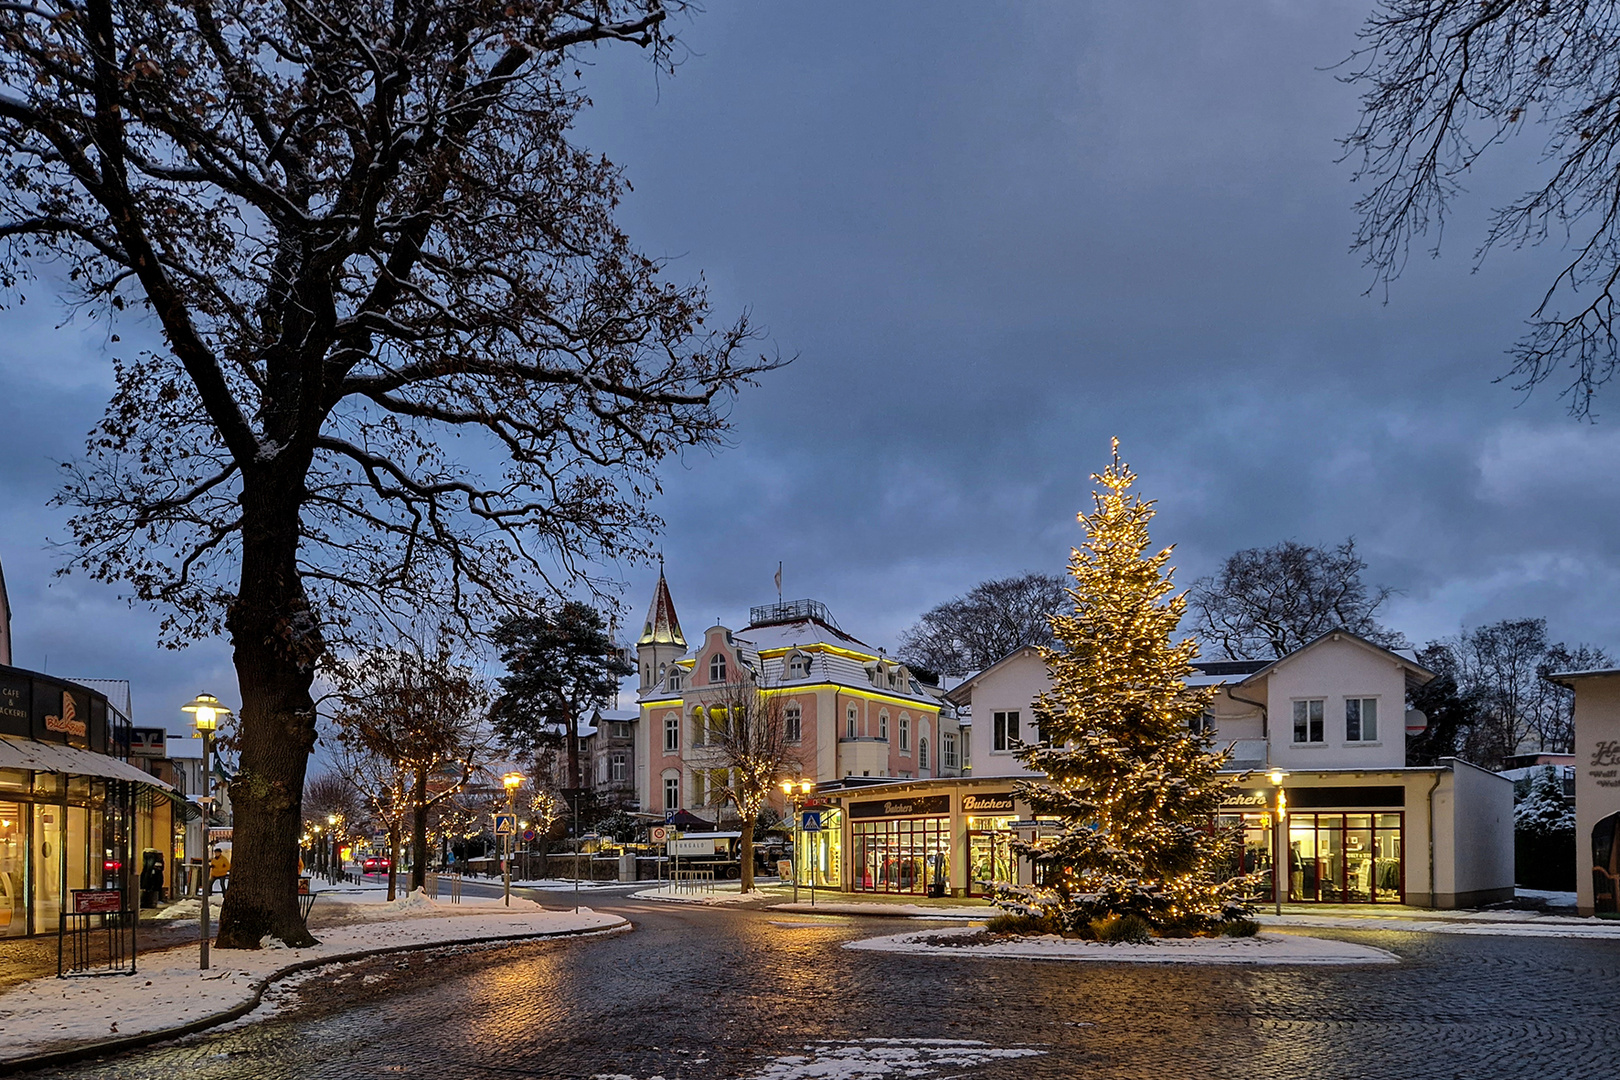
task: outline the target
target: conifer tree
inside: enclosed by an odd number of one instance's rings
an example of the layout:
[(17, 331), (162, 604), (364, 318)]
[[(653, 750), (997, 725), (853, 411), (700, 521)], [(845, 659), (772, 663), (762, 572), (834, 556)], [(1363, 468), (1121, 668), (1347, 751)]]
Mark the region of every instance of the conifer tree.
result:
[(1131, 492), (1136, 477), (1120, 459), (1115, 439), (1112, 463), (1095, 479), (1094, 511), (1079, 516), (1087, 537), (1070, 555), (1072, 613), (1052, 617), (1056, 646), (1042, 651), (1054, 685), (1033, 704), (1041, 740), (1021, 750), (1020, 759), (1047, 778), (1019, 784), (1038, 816), (1062, 823), (1057, 831), (1016, 847), (1038, 865), (1040, 885), (1002, 887), (998, 902), (1019, 913), (1055, 917), (1067, 932), (1086, 936), (1093, 919), (1136, 914), (1158, 930), (1207, 932), (1243, 910), (1232, 902), (1244, 883), (1225, 879), (1234, 838), (1213, 828), (1229, 783), (1217, 773), (1227, 756), (1192, 725), (1210, 702), (1211, 691), (1186, 685), (1198, 647), (1193, 640), (1171, 641), (1186, 606), (1184, 596), (1170, 597), (1169, 548), (1148, 554), (1154, 503)]

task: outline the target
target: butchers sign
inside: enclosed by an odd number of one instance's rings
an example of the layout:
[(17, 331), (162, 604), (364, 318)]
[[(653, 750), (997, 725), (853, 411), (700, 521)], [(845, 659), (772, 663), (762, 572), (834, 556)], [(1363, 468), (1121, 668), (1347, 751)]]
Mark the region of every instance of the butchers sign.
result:
[(1011, 813), (1014, 808), (1014, 795), (1008, 791), (1003, 793), (973, 794), (964, 794), (962, 800), (962, 812), (969, 815), (999, 812)]
[(950, 795), (937, 795), (854, 803), (850, 808), (851, 818), (899, 817), (948, 815), (950, 811)]

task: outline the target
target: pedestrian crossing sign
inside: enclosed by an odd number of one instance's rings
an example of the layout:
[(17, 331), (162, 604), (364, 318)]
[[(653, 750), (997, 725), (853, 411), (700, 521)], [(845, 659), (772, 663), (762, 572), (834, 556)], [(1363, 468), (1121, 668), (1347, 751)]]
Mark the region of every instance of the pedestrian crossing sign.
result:
[(516, 831), (516, 815), (509, 813), (496, 813), (494, 817), (496, 835), (514, 835)]
[(807, 832), (822, 831), (821, 818), (821, 813), (818, 811), (803, 811), (801, 819), (801, 830)]

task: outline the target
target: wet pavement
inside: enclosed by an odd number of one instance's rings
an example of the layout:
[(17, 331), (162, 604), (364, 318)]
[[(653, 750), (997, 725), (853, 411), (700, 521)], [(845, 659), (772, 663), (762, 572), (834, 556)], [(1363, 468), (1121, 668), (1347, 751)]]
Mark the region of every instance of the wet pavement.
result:
[(1620, 943), (1358, 931), (1312, 931), (1383, 948), (1403, 956), (1402, 965), (1341, 968), (1236, 968), (1044, 963), (849, 951), (841, 942), (924, 925), (893, 920), (670, 905), (596, 894), (591, 906), (626, 913), (638, 929), (615, 937), (494, 949), (378, 958), (323, 974), (300, 985), (289, 1010), (266, 1022), (39, 1076), (172, 1079), (176, 1076), (264, 1080), (409, 1076), (446, 1080), (522, 1077), (706, 1078), (870, 1080), (931, 1077), (1268, 1080), (1272, 1078), (1611, 1078), (1620, 1071)]

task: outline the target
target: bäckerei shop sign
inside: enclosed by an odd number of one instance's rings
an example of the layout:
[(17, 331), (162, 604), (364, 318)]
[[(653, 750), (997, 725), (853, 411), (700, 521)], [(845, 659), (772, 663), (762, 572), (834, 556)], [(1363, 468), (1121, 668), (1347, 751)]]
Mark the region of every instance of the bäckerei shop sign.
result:
[(0, 667), (0, 733), (105, 753), (107, 749), (107, 704), (105, 698), (85, 688), (13, 668)]

